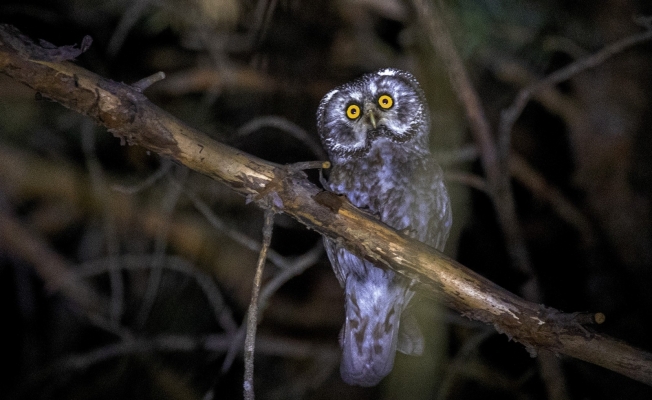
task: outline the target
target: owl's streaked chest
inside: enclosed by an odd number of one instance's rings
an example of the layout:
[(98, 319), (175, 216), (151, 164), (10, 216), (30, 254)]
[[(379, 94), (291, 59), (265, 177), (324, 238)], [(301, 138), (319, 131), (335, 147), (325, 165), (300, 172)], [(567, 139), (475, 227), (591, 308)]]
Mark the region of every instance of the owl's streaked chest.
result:
[(362, 157), (335, 164), (329, 180), (331, 190), (339, 194), (345, 195), (355, 206), (365, 209), (378, 216), (384, 222), (396, 229), (417, 228), (420, 203), (425, 200), (424, 175), (435, 171), (427, 171), (428, 154), (398, 150), (396, 144), (386, 140), (377, 140), (366, 155)]

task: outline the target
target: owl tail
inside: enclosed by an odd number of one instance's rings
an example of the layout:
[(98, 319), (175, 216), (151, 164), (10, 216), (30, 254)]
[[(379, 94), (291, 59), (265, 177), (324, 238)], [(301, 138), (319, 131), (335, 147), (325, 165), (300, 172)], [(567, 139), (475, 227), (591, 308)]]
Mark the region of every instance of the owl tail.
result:
[(368, 387), (376, 385), (392, 370), (397, 349), (408, 354), (420, 354), (423, 349), (423, 338), (414, 318), (410, 316), (405, 322), (405, 328), (399, 332), (402, 311), (413, 294), (405, 285), (401, 285), (392, 280), (361, 281), (351, 277), (346, 282), (346, 320), (341, 333), (341, 342), (343, 353), (340, 369), (342, 379), (348, 384)]

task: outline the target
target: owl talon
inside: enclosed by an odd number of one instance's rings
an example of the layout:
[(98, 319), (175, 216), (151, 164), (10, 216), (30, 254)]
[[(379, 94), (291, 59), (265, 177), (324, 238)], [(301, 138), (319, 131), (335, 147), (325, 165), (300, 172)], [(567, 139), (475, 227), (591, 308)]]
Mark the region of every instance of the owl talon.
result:
[(331, 164), (329, 161), (307, 161), (303, 162), (299, 162), (285, 165), (286, 169), (291, 172), (295, 172), (302, 171), (310, 169), (326, 169), (330, 168)]
[(418, 232), (415, 229), (411, 228), (406, 228), (402, 230), (401, 229), (400, 233), (411, 238), (415, 238), (418, 236)]

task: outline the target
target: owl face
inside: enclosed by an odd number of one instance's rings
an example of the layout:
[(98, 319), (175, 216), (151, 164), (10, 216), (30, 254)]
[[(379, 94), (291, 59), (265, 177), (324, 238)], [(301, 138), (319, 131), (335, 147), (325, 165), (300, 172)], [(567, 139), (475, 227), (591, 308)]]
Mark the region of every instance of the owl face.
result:
[(383, 138), (398, 143), (403, 143), (427, 135), (429, 121), (424, 94), (415, 78), (409, 73), (394, 69), (384, 69), (373, 73), (367, 74), (356, 80), (338, 87), (325, 95), (320, 104), (317, 117), (319, 134), (331, 157), (346, 158), (362, 156), (368, 152), (374, 141)]

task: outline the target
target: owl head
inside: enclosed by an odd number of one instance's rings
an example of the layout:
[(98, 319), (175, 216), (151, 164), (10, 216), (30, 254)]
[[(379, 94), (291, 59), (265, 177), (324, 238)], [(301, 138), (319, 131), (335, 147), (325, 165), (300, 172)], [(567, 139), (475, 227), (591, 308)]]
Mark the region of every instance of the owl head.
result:
[(420, 146), (427, 148), (429, 125), (429, 117), (424, 94), (417, 81), (410, 73), (395, 69), (383, 69), (376, 72), (363, 75), (358, 79), (338, 87), (326, 94), (320, 103), (317, 114), (318, 130), (322, 141), (332, 160), (364, 156), (376, 140), (387, 139), (396, 143), (416, 142)]

